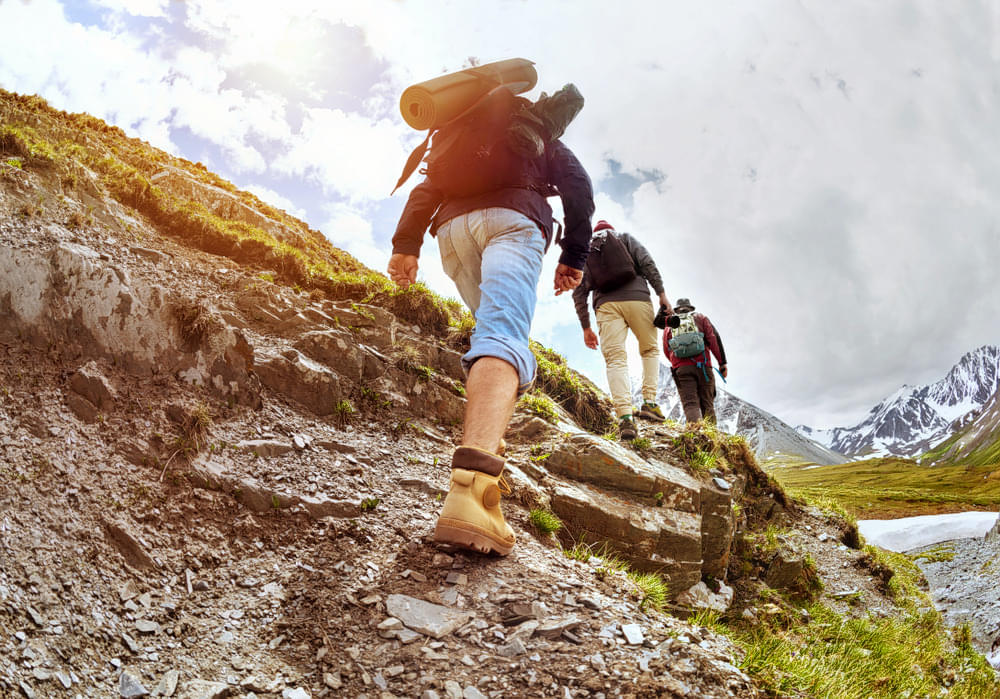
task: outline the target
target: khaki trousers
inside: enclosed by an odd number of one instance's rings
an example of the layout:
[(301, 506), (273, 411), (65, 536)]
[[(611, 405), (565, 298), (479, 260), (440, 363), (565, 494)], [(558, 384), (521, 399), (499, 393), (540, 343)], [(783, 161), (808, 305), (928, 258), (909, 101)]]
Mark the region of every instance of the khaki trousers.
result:
[(633, 301), (605, 302), (595, 311), (600, 342), (607, 368), (607, 376), (615, 411), (618, 417), (633, 413), (633, 408), (625, 345), (628, 329), (638, 338), (643, 373), (642, 394), (645, 401), (656, 402), (659, 368), (659, 350), (657, 328), (652, 324), (655, 315), (651, 301)]

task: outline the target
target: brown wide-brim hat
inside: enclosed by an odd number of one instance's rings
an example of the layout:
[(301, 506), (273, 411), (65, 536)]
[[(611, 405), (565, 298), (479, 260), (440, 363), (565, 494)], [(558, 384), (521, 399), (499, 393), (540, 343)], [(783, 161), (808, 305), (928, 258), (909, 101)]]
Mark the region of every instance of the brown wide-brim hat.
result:
[(685, 298), (681, 298), (676, 301), (673, 308), (675, 312), (690, 312), (695, 310), (695, 308), (691, 303), (689, 299)]

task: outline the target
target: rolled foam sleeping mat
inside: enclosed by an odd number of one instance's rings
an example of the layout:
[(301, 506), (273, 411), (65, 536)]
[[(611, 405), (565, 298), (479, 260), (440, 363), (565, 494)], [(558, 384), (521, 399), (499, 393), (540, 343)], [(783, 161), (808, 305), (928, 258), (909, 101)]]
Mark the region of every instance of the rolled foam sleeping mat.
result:
[(537, 81), (537, 74), (533, 62), (520, 58), (514, 58), (483, 65), (434, 78), (408, 87), (403, 93), (400, 99), (401, 114), (408, 125), (417, 130), (424, 130), (438, 127), (459, 115), (490, 90), (500, 85), (506, 85), (515, 95), (533, 89)]

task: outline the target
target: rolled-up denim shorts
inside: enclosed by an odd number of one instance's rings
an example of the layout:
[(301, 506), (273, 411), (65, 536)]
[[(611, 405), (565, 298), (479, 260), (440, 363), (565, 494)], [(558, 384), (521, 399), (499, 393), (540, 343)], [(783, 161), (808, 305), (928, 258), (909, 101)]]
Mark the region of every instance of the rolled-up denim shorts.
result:
[(528, 389), (534, 381), (537, 365), (529, 346), (529, 333), (537, 299), (537, 284), (540, 276), (545, 246), (544, 234), (535, 222), (517, 211), (503, 208), (489, 208), (471, 212), (451, 219), (440, 226), (437, 233), (443, 268), (455, 283), (463, 300), (476, 316), (476, 327), (471, 339), (471, 348), (461, 359), (466, 372), (476, 360), (486, 356), (500, 358), (516, 368), (519, 378), (519, 394)]

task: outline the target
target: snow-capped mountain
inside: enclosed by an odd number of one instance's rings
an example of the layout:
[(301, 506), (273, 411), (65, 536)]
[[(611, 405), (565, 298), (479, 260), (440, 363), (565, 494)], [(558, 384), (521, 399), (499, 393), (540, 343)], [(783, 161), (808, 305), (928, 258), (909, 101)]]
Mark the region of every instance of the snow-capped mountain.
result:
[(988, 345), (966, 354), (940, 381), (920, 386), (904, 386), (872, 408), (867, 417), (857, 425), (845, 428), (815, 429), (805, 426), (796, 427), (801, 434), (851, 458), (875, 456), (912, 456), (922, 453), (948, 437), (968, 419), (963, 420), (970, 412), (980, 410), (997, 391), (1000, 380), (1000, 347)]
[[(769, 413), (723, 389), (721, 380), (716, 378), (717, 395), (715, 403), (718, 425), (724, 432), (744, 436), (762, 463), (779, 461), (788, 462), (824, 464), (841, 464), (849, 459), (800, 434), (791, 426)], [(668, 366), (660, 363), (657, 399), (667, 417), (683, 424), (684, 416), (679, 397)], [(636, 403), (641, 402), (641, 386), (633, 380), (633, 392)]]
[(1000, 463), (1000, 388), (980, 410), (971, 412), (951, 425), (957, 429), (951, 436), (922, 457), (920, 462), (931, 465), (950, 463), (962, 463), (968, 465), (980, 465)]

